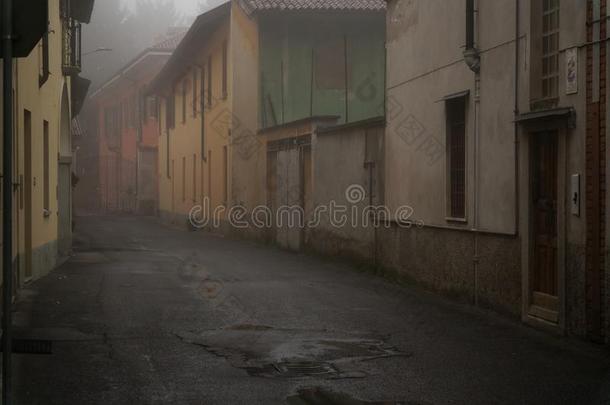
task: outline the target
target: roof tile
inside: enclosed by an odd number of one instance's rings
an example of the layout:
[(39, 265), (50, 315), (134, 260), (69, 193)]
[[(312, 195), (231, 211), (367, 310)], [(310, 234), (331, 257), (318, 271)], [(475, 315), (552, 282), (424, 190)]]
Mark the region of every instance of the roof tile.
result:
[(306, 10), (349, 11), (355, 10), (370, 11), (381, 11), (386, 9), (386, 3), (384, 0), (243, 0), (249, 9), (253, 11), (275, 10), (292, 11)]

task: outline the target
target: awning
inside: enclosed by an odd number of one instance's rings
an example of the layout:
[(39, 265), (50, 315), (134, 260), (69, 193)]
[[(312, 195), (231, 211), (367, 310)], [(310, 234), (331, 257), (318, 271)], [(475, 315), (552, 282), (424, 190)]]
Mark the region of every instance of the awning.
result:
[(77, 116), (80, 112), (82, 108), (90, 86), (92, 81), (86, 79), (79, 76), (73, 76), (71, 83), (71, 90), (72, 112), (73, 117)]
[(75, 19), (80, 22), (88, 24), (90, 21), (93, 10), (94, 4), (94, 0), (71, 0), (70, 5), (70, 11), (71, 17)]
[[(13, 27), (15, 39), (13, 43), (13, 56), (17, 58), (27, 57), (48, 30), (48, 4), (47, 0), (33, 0), (31, 1), (22, 1), (14, 2), (13, 11)], [(2, 45), (0, 42), (0, 53), (2, 50)]]
[(576, 113), (573, 107), (562, 107), (543, 110), (539, 110), (520, 114), (516, 117), (515, 121), (522, 124), (531, 124), (543, 122), (560, 122), (564, 121), (567, 127), (571, 129), (575, 128), (576, 122)]

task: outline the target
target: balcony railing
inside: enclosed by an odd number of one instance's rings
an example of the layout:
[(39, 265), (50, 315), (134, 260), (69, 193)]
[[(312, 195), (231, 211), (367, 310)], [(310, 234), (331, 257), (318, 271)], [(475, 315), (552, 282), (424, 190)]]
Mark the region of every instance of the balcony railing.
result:
[(63, 20), (63, 50), (62, 69), (64, 75), (74, 75), (81, 72), (81, 23), (69, 17)]

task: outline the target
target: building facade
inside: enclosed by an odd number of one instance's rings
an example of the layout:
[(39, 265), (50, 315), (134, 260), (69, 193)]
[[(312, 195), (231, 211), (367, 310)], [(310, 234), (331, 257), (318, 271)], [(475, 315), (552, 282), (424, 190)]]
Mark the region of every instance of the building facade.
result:
[[(185, 33), (180, 30), (170, 34), (167, 38), (142, 52), (126, 65), (91, 95), (89, 110), (89, 121), (95, 123), (87, 134), (86, 145), (82, 145), (83, 152), (94, 153), (89, 165), (84, 164), (78, 174), (87, 185), (79, 199), (83, 204), (83, 211), (110, 213), (135, 213), (149, 215), (154, 215), (158, 207), (157, 151), (159, 136), (159, 109), (156, 99), (145, 97), (147, 86), (162, 68)], [(89, 201), (87, 193), (94, 191), (96, 198)], [(95, 190), (91, 190), (91, 184), (95, 184)]]
[[(387, 25), (387, 117), (385, 157), (385, 200), (390, 209), (405, 203), (413, 207), (414, 217), (425, 225), (420, 228), (383, 230), (378, 241), (380, 262), (436, 290), (444, 291), (521, 318), (524, 322), (601, 341), (608, 339), (607, 256), (605, 201), (607, 191), (605, 127), (606, 59), (605, 2), (566, 0), (530, 1), (464, 1), (456, 2), (392, 0), (388, 2)], [(440, 24), (446, 28), (441, 35), (435, 28)]]
[(80, 77), (80, 24), (89, 22), (94, 1), (72, 2), (65, 0), (48, 0), (48, 29), (38, 44), (27, 57), (15, 59), (13, 63), (14, 86), (13, 90), (14, 122), (13, 179), (13, 235), (15, 287), (46, 274), (56, 266), (59, 261), (70, 253), (72, 242), (72, 160), (71, 121), (79, 112), (90, 82)]
[[(286, 154), (276, 149), (277, 144), (287, 145), (294, 140), (298, 150), (311, 149), (313, 128), (320, 124), (331, 125), (355, 122), (383, 114), (384, 72), (384, 2), (355, 1), (337, 5), (312, 2), (301, 8), (290, 2), (262, 4), (255, 1), (232, 1), (200, 16), (154, 83), (154, 92), (161, 95), (162, 134), (159, 154), (161, 214), (170, 222), (185, 224), (194, 205), (202, 206), (211, 217), (216, 209), (221, 219), (226, 219), (226, 211), (238, 206), (249, 212), (256, 207), (285, 204), (277, 198), (276, 187), (298, 187), (286, 183), (289, 179), (278, 174), (278, 161), (283, 160), (290, 166), (313, 169), (311, 159), (305, 163), (300, 152)], [(237, 231), (241, 236), (277, 240), (275, 228), (248, 226)], [(309, 192), (313, 175), (312, 171), (305, 179), (293, 178)], [(309, 128), (295, 135), (291, 127)], [(370, 28), (365, 34), (358, 29), (362, 24)], [(313, 197), (300, 198), (299, 204)]]
[(159, 215), (165, 222), (187, 225), (190, 211), (196, 205), (217, 211), (217, 217), (224, 220), (224, 210), (231, 198), (231, 160), (230, 141), (231, 115), (234, 98), (233, 86), (232, 29), (232, 3), (227, 3), (198, 17), (164, 68), (151, 85), (150, 95), (159, 98), (160, 129), (158, 169), (159, 189)]

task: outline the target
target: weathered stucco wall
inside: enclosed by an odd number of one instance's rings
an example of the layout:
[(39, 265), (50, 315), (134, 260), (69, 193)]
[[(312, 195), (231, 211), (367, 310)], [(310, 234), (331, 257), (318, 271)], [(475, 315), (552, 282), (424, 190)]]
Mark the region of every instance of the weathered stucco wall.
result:
[(233, 3), (231, 15), (231, 49), (230, 58), (232, 62), (232, 78), (234, 95), (232, 100), (233, 127), (231, 132), (232, 172), (232, 203), (241, 205), (250, 209), (265, 203), (266, 152), (263, 138), (258, 135), (259, 104), (255, 101), (259, 100), (259, 40), (258, 25), (256, 20), (246, 15), (237, 3)]
[[(195, 205), (204, 205), (204, 199), (208, 201), (211, 210), (224, 205), (231, 201), (231, 128), (233, 89), (232, 69), (233, 61), (228, 56), (227, 77), (227, 94), (222, 94), (222, 63), (223, 43), (227, 43), (227, 53), (231, 56), (230, 23), (227, 18), (209, 37), (201, 38), (201, 45), (197, 52), (196, 65), (188, 68), (171, 83), (167, 83), (168, 92), (161, 100), (161, 135), (159, 139), (159, 208), (161, 217), (181, 225), (187, 225), (188, 214)], [(166, 113), (167, 97), (173, 97), (175, 108), (175, 126), (168, 131)], [(204, 112), (199, 108), (193, 108), (193, 91), (197, 92), (196, 100), (205, 99)], [(186, 83), (186, 101), (183, 121), (182, 84)], [(211, 57), (211, 83), (208, 79), (208, 57)], [(204, 118), (204, 144), (202, 148), (201, 122)], [(205, 80), (205, 90), (202, 95), (200, 87), (201, 80)], [(197, 86), (193, 87), (194, 77), (197, 77)], [(211, 103), (208, 103), (208, 92), (211, 92)], [(200, 66), (204, 73), (202, 78)]]
[[(585, 201), (582, 197), (580, 215), (571, 214), (571, 175), (581, 174), (581, 193), (585, 186), (585, 98), (587, 83), (585, 72), (586, 50), (586, 9), (581, 1), (569, 0), (561, 1), (560, 16), (558, 98), (547, 105), (574, 108), (575, 127), (568, 127), (565, 121), (515, 124), (516, 116), (541, 108), (537, 80), (535, 76), (540, 69), (539, 42), (536, 32), (541, 26), (542, 17), (534, 13), (535, 2), (520, 0), (518, 17), (515, 1), (475, 1), (475, 44), (481, 55), (480, 75), (475, 75), (464, 63), (465, 25), (463, 19), (454, 17), (465, 13), (464, 2), (391, 0), (388, 4), (387, 29), (387, 66), (386, 199), (390, 209), (405, 203), (414, 206), (414, 217), (425, 224), (424, 228), (414, 230), (406, 237), (392, 236), (394, 248), (387, 247), (388, 252), (401, 250), (414, 259), (402, 262), (392, 253), (389, 263), (434, 288), (444, 290), (456, 289), (471, 296), (478, 290), (479, 299), (530, 321), (530, 291), (532, 239), (531, 142), (537, 131), (558, 128), (557, 258), (560, 308), (557, 329), (583, 336), (585, 325)], [(448, 207), (445, 98), (457, 93), (467, 94), (466, 125), (466, 219), (460, 222), (448, 221)], [(564, 49), (578, 46), (578, 93), (566, 95), (566, 63)], [(474, 252), (473, 230), (479, 231), (479, 252)], [(446, 253), (442, 260), (425, 247)], [(441, 34), (437, 29), (440, 23), (444, 28)]]
[[(59, 162), (58, 155), (71, 156), (69, 96), (70, 80), (64, 77), (61, 69), (62, 45), (61, 35), (62, 31), (59, 13), (59, 0), (49, 0), (49, 79), (39, 87), (39, 74), (42, 61), (38, 45), (28, 57), (15, 60), (14, 65), (14, 126), (15, 130), (14, 145), (14, 183), (20, 185), (16, 190), (13, 201), (14, 207), (14, 251), (20, 258), (19, 265), (18, 281), (22, 282), (30, 278), (36, 279), (45, 275), (56, 265), (58, 254), (58, 232), (60, 213), (57, 191)], [(44, 208), (44, 121), (48, 122), (48, 154), (49, 204), (47, 213)], [(28, 142), (25, 135), (25, 110), (30, 113), (31, 135)], [(69, 210), (61, 213), (62, 218), (71, 214)], [(30, 166), (29, 177), (25, 166), (28, 161)]]
[[(327, 129), (319, 128), (313, 142), (313, 208), (323, 206), (329, 207), (332, 202), (347, 208), (350, 219), (344, 226), (337, 226), (331, 222), (328, 211), (320, 216), (320, 223), (308, 229), (305, 242), (307, 248), (331, 256), (340, 256), (353, 260), (364, 261), (372, 264), (375, 260), (375, 230), (371, 218), (365, 210), (369, 207), (383, 205), (383, 148), (384, 126), (383, 120), (373, 120), (340, 127)], [(312, 220), (311, 213), (308, 220)]]

